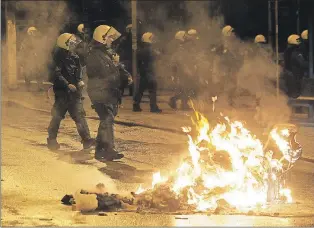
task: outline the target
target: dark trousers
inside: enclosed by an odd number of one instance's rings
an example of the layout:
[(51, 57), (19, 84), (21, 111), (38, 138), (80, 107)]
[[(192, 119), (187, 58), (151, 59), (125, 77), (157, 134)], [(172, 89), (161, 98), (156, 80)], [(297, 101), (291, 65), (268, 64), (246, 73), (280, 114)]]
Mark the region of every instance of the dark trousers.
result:
[(176, 88), (175, 91), (175, 93), (173, 97), (171, 97), (172, 100), (176, 102), (176, 101), (181, 100), (181, 108), (187, 108), (189, 107), (188, 104), (189, 99), (196, 97), (196, 93), (194, 89), (182, 88)]
[(121, 104), (122, 102), (122, 96), (123, 98), (125, 88), (128, 86), (128, 80), (123, 80), (121, 83), (120, 88), (119, 86), (120, 96), (118, 100), (118, 103)]
[(153, 107), (157, 106), (157, 81), (155, 80), (150, 80), (145, 77), (142, 77), (140, 78), (139, 87), (135, 94), (134, 99), (134, 104), (136, 105), (140, 105), (143, 95), (144, 91), (147, 89), (148, 89), (150, 102), (151, 107)]
[(104, 154), (98, 154), (108, 151), (108, 152), (113, 150), (111, 149), (114, 149), (114, 119), (117, 114), (118, 110), (118, 108), (116, 104), (93, 103), (93, 107), (98, 115), (100, 120), (97, 137), (96, 140), (96, 156), (104, 156)]
[(301, 77), (288, 71), (285, 71), (284, 74), (284, 78), (286, 86), (287, 94), (288, 96), (292, 98), (296, 98), (300, 96), (302, 91), (302, 81)]
[(86, 115), (81, 98), (80, 96), (71, 95), (66, 92), (56, 92), (55, 95), (55, 102), (51, 111), (52, 117), (48, 129), (49, 139), (56, 139), (58, 132), (60, 126), (61, 120), (65, 118), (65, 114), (68, 112), (75, 123), (79, 134), (83, 140), (87, 140), (91, 138), (89, 128), (85, 116)]
[(24, 72), (26, 71), (21, 70), (24, 75), (25, 83), (27, 87), (29, 87), (31, 83), (31, 78), (32, 78), (36, 79), (38, 88), (41, 88), (43, 85), (44, 79), (42, 73), (43, 71), (39, 68), (34, 67), (28, 72)]

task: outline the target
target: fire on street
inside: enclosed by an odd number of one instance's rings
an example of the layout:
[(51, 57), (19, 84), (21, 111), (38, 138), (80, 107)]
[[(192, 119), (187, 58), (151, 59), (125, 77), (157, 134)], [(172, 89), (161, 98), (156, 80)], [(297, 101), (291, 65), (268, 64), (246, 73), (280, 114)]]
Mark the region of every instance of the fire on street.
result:
[[(191, 169), (195, 163), (199, 165), (201, 173), (205, 171), (203, 162), (194, 163), (193, 156), (198, 155), (201, 149), (212, 148), (208, 145), (214, 141), (211, 134), (205, 134), (208, 130), (205, 119), (199, 115), (200, 124), (196, 134), (191, 128), (189, 133), (189, 143), (186, 142), (187, 136), (156, 129), (141, 127), (126, 127), (122, 125), (116, 125), (118, 145), (126, 156), (124, 161), (105, 164), (98, 162), (85, 152), (81, 152), (76, 142), (75, 129), (74, 124), (67, 118), (64, 123), (72, 127), (62, 130), (62, 144), (65, 149), (57, 153), (49, 152), (45, 146), (45, 138), (41, 136), (47, 124), (47, 117), (50, 112), (42, 113), (29, 110), (13, 102), (8, 106), (4, 106), (2, 121), (3, 121), (2, 192), (2, 222), (3, 226), (30, 225), (77, 225), (81, 224), (92, 225), (120, 226), (127, 225), (144, 226), (148, 225), (163, 226), (200, 226), (205, 224), (209, 226), (239, 225), (266, 226), (290, 226), (313, 225), (314, 221), (313, 212), (313, 165), (299, 160), (292, 171), (290, 185), (293, 204), (279, 204), (246, 211), (233, 211), (232, 215), (224, 215), (226, 212), (214, 213), (209, 211), (197, 212), (201, 204), (197, 200), (202, 198), (197, 185), (186, 195), (191, 206), (187, 212), (173, 212), (169, 211), (157, 212), (153, 209), (124, 212), (107, 212), (99, 215), (98, 212), (84, 213), (73, 211), (71, 207), (67, 207), (61, 204), (60, 199), (67, 193), (74, 193), (81, 189), (89, 189), (99, 183), (104, 183), (108, 192), (126, 195), (135, 190), (142, 184), (142, 189), (146, 188), (154, 173), (155, 181), (159, 179), (159, 184), (153, 181), (153, 185), (162, 187), (168, 177), (168, 183), (174, 184), (177, 179), (169, 181), (173, 167), (180, 167), (173, 177), (183, 175), (179, 171), (185, 167)], [(240, 133), (233, 140), (240, 136), (250, 140), (245, 146), (260, 146), (259, 141), (253, 137), (238, 123), (222, 118), (224, 125), (229, 127), (229, 134)], [(309, 155), (310, 143), (306, 140), (306, 133), (300, 131), (298, 135), (298, 140), (303, 147), (304, 154)], [(118, 121), (131, 120), (137, 122), (126, 110), (122, 110)], [(215, 140), (223, 140), (219, 136), (225, 128), (217, 124)], [(183, 115), (179, 123), (189, 127), (190, 118)], [(156, 119), (147, 113), (142, 113), (149, 116), (144, 124), (153, 125)], [(174, 122), (173, 117), (170, 113), (162, 117), (166, 127), (167, 120)], [(97, 120), (88, 120), (92, 129), (97, 129)], [(266, 200), (267, 196), (264, 191), (261, 199)], [(240, 131), (233, 131), (231, 125), (236, 129), (243, 129)], [(237, 198), (224, 197), (226, 201)], [(204, 182), (202, 190), (207, 186), (212, 187)], [(131, 102), (127, 99), (126, 106), (130, 106)], [(232, 163), (222, 167), (226, 170)], [(23, 110), (24, 116), (17, 115)], [(262, 191), (264, 182), (259, 185), (251, 186), (261, 186)], [(257, 158), (259, 154), (254, 154), (253, 158)], [(212, 182), (222, 185), (227, 183)], [(191, 181), (198, 179), (192, 176)], [(195, 170), (187, 170), (194, 174)], [(200, 160), (206, 158), (199, 156)], [(245, 184), (255, 183), (249, 181)], [(257, 204), (251, 203), (253, 207)]]

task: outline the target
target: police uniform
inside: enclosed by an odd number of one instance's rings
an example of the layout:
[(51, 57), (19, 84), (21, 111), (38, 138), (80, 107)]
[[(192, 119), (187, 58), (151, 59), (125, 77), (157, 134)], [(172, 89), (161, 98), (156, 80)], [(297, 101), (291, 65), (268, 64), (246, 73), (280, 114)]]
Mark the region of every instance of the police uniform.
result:
[(223, 79), (220, 84), (220, 90), (225, 89), (223, 90), (227, 91), (229, 105), (233, 106), (233, 99), (235, 95), (237, 88), (237, 79), (236, 75), (241, 66), (242, 66), (243, 62), (242, 56), (238, 55), (236, 55), (227, 48), (222, 45), (222, 46), (218, 47), (216, 51), (216, 55), (219, 57), (220, 61), (220, 67), (218, 68), (222, 69)]
[(140, 105), (144, 91), (148, 88), (150, 103), (150, 111), (153, 112), (161, 112), (157, 104), (157, 82), (154, 69), (154, 65), (156, 58), (156, 54), (153, 49), (151, 44), (149, 43), (143, 43), (138, 53), (137, 60), (140, 76), (139, 88), (134, 97), (133, 110), (134, 111), (141, 111)]
[(293, 75), (293, 79), (291, 83), (294, 81), (294, 90), (293, 97), (297, 97), (301, 95), (302, 84), (302, 80), (303, 80), (305, 74), (307, 73), (309, 64), (307, 57), (302, 51), (300, 47), (299, 47), (292, 51), (291, 55), (291, 59), (290, 64), (291, 64), (291, 68), (290, 68)]
[[(120, 60), (124, 67), (127, 72), (132, 72), (132, 35), (130, 31), (128, 31), (120, 40), (119, 45), (115, 48), (117, 52), (120, 56)], [(122, 96), (124, 93), (124, 88), (128, 86), (129, 90), (129, 95), (132, 96), (133, 94), (133, 85), (128, 85), (128, 82), (129, 81), (125, 81), (121, 83), (121, 88), (120, 88)]]
[(37, 83), (38, 83), (38, 87), (41, 91), (41, 87), (43, 84), (44, 79), (42, 74), (43, 74), (42, 56), (40, 55), (38, 46), (39, 48), (41, 41), (41, 40), (39, 36), (27, 35), (23, 41), (20, 48), (20, 53), (21, 59), (22, 71), (27, 86), (30, 86), (30, 83), (31, 79), (36, 79)]
[(114, 144), (114, 119), (118, 111), (118, 103), (121, 95), (119, 90), (121, 81), (128, 75), (120, 74), (120, 69), (116, 66), (112, 60), (112, 54), (108, 48), (104, 45), (96, 42), (92, 47), (90, 52), (86, 60), (87, 65), (88, 84), (87, 91), (94, 108), (100, 119), (100, 123), (96, 140), (96, 148), (95, 155), (96, 159), (112, 160), (118, 158), (122, 158), (122, 155), (116, 152)]
[[(93, 143), (93, 139), (91, 139), (90, 132), (85, 117), (85, 113), (82, 102), (81, 96), (81, 92), (79, 88), (79, 84), (82, 80), (81, 75), (81, 68), (79, 56), (73, 52), (64, 49), (58, 48), (55, 54), (55, 69), (54, 74), (52, 80), (53, 84), (53, 88), (55, 95), (55, 102), (52, 109), (52, 118), (48, 128), (48, 132), (49, 136), (48, 141), (48, 146), (54, 147), (56, 143), (56, 140), (61, 121), (65, 116), (68, 111), (70, 115), (75, 122), (79, 135), (81, 136), (83, 145), (85, 149), (90, 148)], [(69, 90), (69, 86), (70, 84), (74, 85), (78, 89), (74, 92)]]
[(172, 71), (177, 85), (175, 89), (175, 95), (171, 99), (169, 104), (172, 108), (176, 108), (176, 101), (181, 99), (181, 110), (189, 110), (188, 102), (189, 98), (194, 97), (195, 95), (195, 78), (194, 63), (192, 63), (192, 59), (188, 64), (186, 61), (186, 56), (191, 55), (186, 48), (185, 44), (182, 45), (181, 44), (173, 55), (171, 59)]

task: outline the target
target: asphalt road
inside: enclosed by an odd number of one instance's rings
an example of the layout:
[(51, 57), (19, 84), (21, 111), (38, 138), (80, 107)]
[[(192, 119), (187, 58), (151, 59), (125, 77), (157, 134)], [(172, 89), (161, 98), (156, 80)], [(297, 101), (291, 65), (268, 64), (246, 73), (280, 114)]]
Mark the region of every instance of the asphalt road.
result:
[[(104, 217), (96, 214), (84, 215), (60, 203), (61, 198), (68, 193), (72, 193), (82, 188), (88, 188), (102, 181), (111, 192), (126, 193), (135, 190), (140, 183), (149, 183), (151, 179), (151, 174), (156, 171), (167, 172), (174, 169), (187, 152), (187, 140), (185, 135), (168, 130), (178, 128), (188, 124), (190, 120), (186, 113), (178, 113), (168, 110), (162, 115), (151, 114), (147, 111), (137, 114), (128, 111), (132, 103), (126, 102), (125, 108), (121, 110), (118, 119), (121, 123), (116, 125), (116, 140), (117, 148), (125, 154), (125, 158), (119, 162), (101, 163), (93, 159), (93, 155), (87, 152), (81, 151), (82, 146), (73, 121), (67, 118), (63, 121), (59, 136), (59, 142), (63, 145), (58, 153), (49, 151), (46, 147), (47, 128), (50, 118), (49, 113), (30, 110), (14, 103), (2, 103), (2, 151), (1, 178), (2, 202), (1, 220), (2, 226), (65, 226), (90, 225), (113, 226), (242, 226), (314, 226), (314, 174), (314, 164), (300, 161), (292, 175), (291, 187), (296, 204), (288, 205), (280, 205), (270, 208), (268, 214), (273, 216), (179, 215), (126, 213), (108, 213)], [(313, 129), (303, 129), (299, 138), (306, 144), (306, 154), (310, 156), (314, 143), (310, 140)], [(90, 118), (88, 122), (93, 136), (97, 134), (98, 121)], [(132, 122), (138, 124), (130, 127), (123, 123)], [(87, 110), (88, 115), (94, 115), (91, 110)], [(42, 110), (51, 104), (44, 104)], [(166, 109), (166, 104), (162, 102), (162, 107)], [(42, 95), (39, 99), (45, 100)]]

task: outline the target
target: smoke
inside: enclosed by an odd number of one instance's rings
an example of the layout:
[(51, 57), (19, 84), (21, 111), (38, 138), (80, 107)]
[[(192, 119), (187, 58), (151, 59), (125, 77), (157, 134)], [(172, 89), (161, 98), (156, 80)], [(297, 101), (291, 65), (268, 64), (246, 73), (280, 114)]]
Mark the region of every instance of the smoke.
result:
[[(49, 67), (52, 62), (52, 53), (56, 44), (56, 40), (62, 30), (69, 20), (74, 18), (75, 16), (68, 8), (66, 1), (17, 1), (16, 4), (9, 2), (10, 6), (8, 10), (15, 12), (16, 18), (17, 38), (17, 65), (18, 79), (22, 80), (26, 77), (32, 80), (47, 81), (49, 73)], [(34, 37), (30, 37), (27, 33), (28, 27), (35, 27), (38, 31), (38, 36)], [(6, 49), (6, 42), (2, 41), (2, 48)]]
[[(155, 70), (158, 83), (158, 87), (172, 89), (178, 86), (172, 79), (174, 75), (172, 71), (172, 61), (174, 56), (179, 55), (180, 62), (179, 66), (180, 68), (179, 78), (183, 83), (183, 87), (192, 89), (197, 92), (193, 100), (194, 107), (199, 110), (206, 113), (212, 111), (212, 97), (218, 95), (217, 106), (221, 105), (223, 109), (217, 110), (219, 112), (226, 112), (232, 109), (228, 100), (229, 94), (236, 104), (241, 103), (241, 107), (244, 106), (254, 108), (258, 99), (260, 103), (258, 117), (258, 121), (270, 125), (280, 121), (287, 121), (290, 116), (290, 110), (287, 104), (287, 96), (280, 92), (278, 98), (276, 89), (277, 71), (277, 67), (274, 61), (274, 55), (269, 47), (259, 47), (252, 41), (243, 41), (236, 37), (231, 37), (227, 39), (222, 36), (222, 29), (225, 25), (223, 16), (221, 15), (218, 1), (183, 1), (177, 6), (176, 11), (184, 10), (188, 19), (184, 24), (182, 19), (181, 21), (172, 20), (169, 16), (170, 3), (165, 5), (157, 4), (151, 5), (150, 17), (155, 19), (155, 23), (150, 23), (145, 27), (143, 32), (149, 31), (155, 33), (160, 42), (154, 46), (158, 49), (162, 49), (163, 54), (159, 56), (155, 64)], [(194, 29), (198, 31), (199, 40), (194, 43), (186, 44), (184, 46), (194, 45), (197, 52), (193, 53), (188, 50), (178, 52), (178, 42), (174, 40), (175, 33), (180, 30), (188, 31), (190, 29)], [(230, 51), (232, 57), (227, 60), (214, 50), (225, 47)], [(189, 77), (184, 71), (186, 70), (193, 72)], [(152, 19), (145, 18), (148, 24)], [(139, 14), (143, 16), (144, 13), (139, 10)], [(231, 75), (229, 68), (233, 69)], [(145, 1), (146, 6), (150, 3)], [(281, 68), (278, 73), (281, 74)]]
[(106, 191), (113, 193), (118, 191), (114, 182), (110, 177), (105, 175), (101, 172), (96, 169), (98, 168), (87, 166), (84, 167), (80, 166), (66, 166), (65, 164), (61, 172), (66, 173), (66, 177), (70, 179), (69, 180), (67, 184), (67, 188), (73, 193), (78, 190), (85, 189), (83, 190), (91, 191), (95, 191), (96, 185), (100, 183), (104, 183)]

